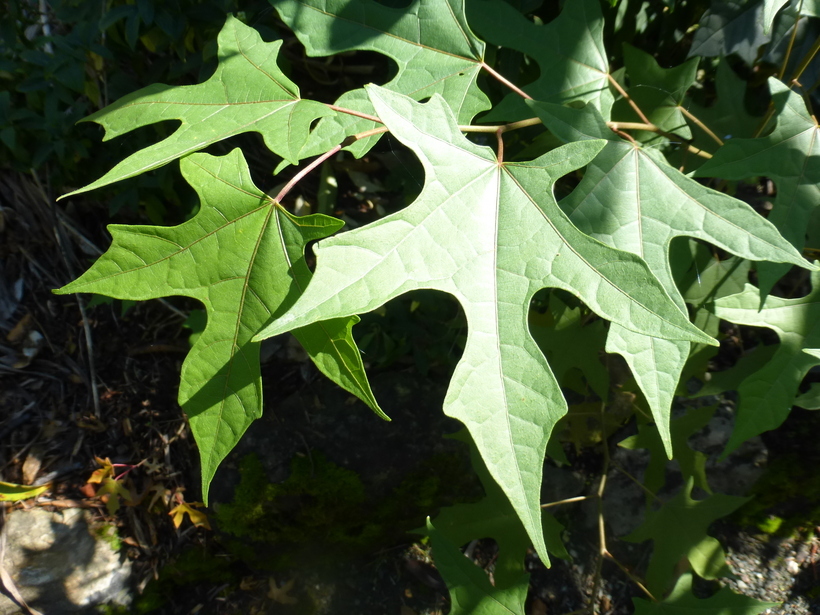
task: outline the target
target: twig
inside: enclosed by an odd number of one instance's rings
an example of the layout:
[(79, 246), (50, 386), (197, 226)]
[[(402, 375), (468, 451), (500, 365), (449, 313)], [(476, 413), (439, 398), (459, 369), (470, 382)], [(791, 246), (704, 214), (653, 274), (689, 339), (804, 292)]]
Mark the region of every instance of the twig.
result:
[(789, 42), (778, 76), (778, 77), (782, 82), (793, 48), (797, 33), (798, 26), (801, 16), (800, 10), (801, 11), (803, 2), (800, 0), (797, 8), (797, 12), (794, 24), (792, 28), (792, 33)]
[[(84, 334), (88, 356), (88, 371), (95, 417), (100, 418), (101, 414), (96, 371), (94, 359), (94, 351), (90, 325), (82, 298), (79, 294), (75, 294), (83, 325)], [(32, 168), (31, 174), (35, 181), (43, 199), (52, 215), (53, 228), (54, 234), (67, 268), (68, 272), (72, 279), (76, 280), (77, 276), (62, 238), (61, 227), (57, 222), (57, 217), (53, 200), (49, 198), (45, 189), (38, 176), (36, 170)]]
[(481, 67), (491, 74), (496, 79), (505, 85), (517, 94), (525, 99), (532, 100), (533, 98), (488, 65), (482, 61)]
[(607, 73), (607, 77), (609, 81), (633, 109), (642, 121), (647, 124), (653, 124), (629, 95), (613, 77), (611, 74)]
[(330, 109), (340, 113), (351, 115), (357, 117), (377, 123), (383, 123), (381, 119), (375, 116), (353, 110), (338, 106), (334, 105), (327, 105)]
[(799, 79), (820, 49), (820, 37), (818, 37), (809, 51), (803, 58), (792, 76), (792, 80), (795, 81)]
[(340, 144), (318, 157), (302, 170), (297, 173), (279, 192), (274, 199), (277, 203), (281, 203), (282, 200), (297, 183), (315, 168), (319, 166), (325, 161), (337, 153), (342, 149), (342, 144)]
[(722, 139), (721, 139), (710, 129), (700, 120), (689, 111), (689, 110), (682, 106), (678, 106), (679, 110), (689, 119), (703, 131), (711, 138), (721, 147), (724, 143)]
[(629, 578), (635, 584), (645, 593), (650, 600), (657, 603), (658, 599), (654, 597), (652, 593), (647, 589), (641, 580), (632, 573), (623, 565), (609, 552), (605, 550), (604, 556), (618, 566)]
[(583, 501), (588, 499), (592, 496), (579, 496), (575, 497), (569, 498), (563, 500), (552, 502), (546, 504), (542, 504), (541, 507), (543, 509), (566, 504)]

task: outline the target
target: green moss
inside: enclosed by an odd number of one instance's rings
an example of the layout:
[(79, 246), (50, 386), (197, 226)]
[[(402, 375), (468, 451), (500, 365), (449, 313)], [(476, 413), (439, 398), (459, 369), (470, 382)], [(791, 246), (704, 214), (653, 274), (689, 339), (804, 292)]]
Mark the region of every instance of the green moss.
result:
[(378, 547), (389, 546), (401, 540), (405, 533), (422, 525), (426, 515), (433, 514), (438, 507), (481, 497), (481, 491), (465, 455), (437, 455), (420, 464), (399, 486), (385, 497), (377, 499), (368, 494), (361, 479), (356, 473), (334, 464), (315, 451), (311, 458), (297, 457), (293, 459), (290, 477), (282, 483), (270, 484), (257, 456), (249, 455), (240, 462), (241, 479), (232, 502), (218, 507), (216, 518), (220, 529), (225, 535), (224, 542), (233, 553), (251, 565), (271, 569), (302, 564), (329, 564)]
[(820, 525), (820, 475), (815, 470), (812, 464), (807, 464), (796, 455), (787, 455), (774, 460), (759, 481), (755, 484), (752, 493), (755, 497), (735, 513), (734, 520), (741, 525), (756, 527), (765, 533), (780, 536), (788, 536), (801, 533), (805, 529)]
[(183, 592), (185, 587), (203, 584), (209, 584), (214, 586), (225, 583), (234, 583), (238, 582), (238, 576), (232, 569), (231, 563), (225, 558), (216, 556), (200, 547), (194, 547), (186, 550), (174, 561), (161, 569), (158, 579), (150, 582), (134, 605), (133, 612), (138, 614), (151, 613), (163, 606), (173, 596)]
[(109, 524), (101, 524), (92, 526), (92, 532), (97, 538), (110, 545), (113, 550), (118, 552), (122, 546), (122, 542), (119, 536), (116, 526)]

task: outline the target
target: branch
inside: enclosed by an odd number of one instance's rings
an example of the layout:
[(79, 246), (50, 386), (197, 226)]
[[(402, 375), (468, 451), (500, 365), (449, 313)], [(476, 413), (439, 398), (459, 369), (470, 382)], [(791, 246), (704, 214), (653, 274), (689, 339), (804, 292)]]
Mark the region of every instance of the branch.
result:
[(717, 135), (687, 109), (679, 105), (678, 108), (681, 112), (711, 138), (721, 147), (724, 143)]
[(496, 79), (509, 88), (514, 92), (525, 99), (532, 100), (533, 98), (517, 86), (504, 77), (487, 64), (482, 61), (481, 67), (491, 74)]
[(306, 167), (295, 175), (279, 192), (274, 199), (275, 202), (281, 204), (282, 200), (296, 184), (314, 169), (341, 150), (343, 144), (339, 144), (324, 154), (318, 157)]

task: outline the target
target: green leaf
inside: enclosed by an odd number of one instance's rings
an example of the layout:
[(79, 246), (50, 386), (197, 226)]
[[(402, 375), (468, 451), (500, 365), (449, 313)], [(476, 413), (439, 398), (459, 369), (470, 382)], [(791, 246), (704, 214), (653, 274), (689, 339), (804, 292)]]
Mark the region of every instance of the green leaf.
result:
[[(598, 0), (577, 0), (566, 2), (559, 17), (547, 24), (537, 25), (501, 0), (473, 0), (468, 6), (469, 22), (487, 42), (522, 52), (537, 62), (540, 69), (540, 77), (522, 89), (537, 100), (559, 103), (574, 101), (591, 102), (607, 118), (613, 101), (608, 84), (608, 58), (603, 41), (604, 20)], [(484, 118), (488, 121), (517, 120), (531, 116), (520, 95), (511, 93)]]
[(451, 599), (451, 615), (498, 615), (505, 614), (524, 615), (524, 610), (528, 587), (526, 580), (507, 588), (497, 588), (491, 584), (485, 571), (478, 567), (441, 533), (436, 529), (428, 518), (427, 523), (427, 532), (431, 539), (435, 560), (447, 584)]
[[(121, 299), (141, 300), (178, 294), (200, 300), (207, 309), (207, 324), (183, 364), (178, 400), (187, 414), (200, 451), (203, 497), (207, 501), (208, 486), (219, 464), (262, 411), (262, 389), (259, 361), (259, 343), (251, 340), (260, 328), (291, 306), (312, 276), (302, 255), (307, 242), (327, 236), (343, 226), (339, 220), (320, 215), (295, 218), (253, 185), (245, 159), (238, 149), (221, 158), (197, 153), (181, 160), (182, 174), (200, 195), (201, 207), (196, 217), (176, 227), (110, 225), (113, 244), (88, 272), (56, 293), (94, 292)], [(323, 372), (360, 398), (383, 417), (367, 382), (360, 356), (349, 333), (357, 319), (343, 318), (307, 326), (294, 332)]]
[[(590, 388), (604, 401), (608, 398), (610, 381), (609, 374), (599, 357), (606, 337), (605, 323), (599, 319), (585, 325), (580, 308), (572, 309), (552, 294), (549, 299), (549, 310), (541, 314), (531, 311), (529, 319), (529, 327), (533, 338), (544, 353), (559, 384), (564, 387), (568, 386), (564, 379), (565, 375), (574, 368), (579, 370), (583, 373)], [(586, 391), (576, 391), (582, 394)]]
[[(693, 478), (696, 486), (711, 494), (705, 471), (706, 455), (690, 448), (688, 444), (688, 438), (708, 424), (715, 410), (713, 406), (709, 407), (690, 409), (684, 416), (671, 421), (670, 429), (673, 447), (673, 458), (678, 464), (685, 479)], [(651, 493), (656, 493), (665, 485), (667, 457), (663, 442), (656, 426), (643, 424), (638, 426), (638, 434), (627, 438), (620, 442), (619, 446), (631, 450), (642, 448), (648, 449), (650, 453), (650, 462), (644, 474), (643, 484)]]
[[(773, 209), (768, 218), (796, 248), (803, 249), (809, 220), (820, 200), (820, 129), (810, 115), (801, 96), (776, 79), (770, 78), (769, 83), (776, 111), (777, 125), (770, 135), (756, 139), (732, 139), (717, 151), (714, 157), (697, 170), (696, 175), (703, 177), (719, 177), (727, 179), (742, 179), (759, 176), (769, 177), (776, 183), (777, 191)], [(762, 298), (768, 294), (778, 279), (788, 270), (788, 266), (760, 265), (759, 278)]]
[(179, 120), (182, 124), (172, 135), (127, 157), (101, 178), (69, 194), (74, 195), (110, 184), (162, 166), (181, 157), (233, 136), (252, 131), (261, 133), (269, 149), (294, 164), (299, 160), (298, 154), (308, 135), (311, 122), (317, 118), (332, 113), (324, 104), (299, 98), (299, 88), (282, 73), (277, 64), (277, 57), (282, 41), (265, 43), (256, 31), (230, 16), (219, 35), (219, 64), (213, 76), (202, 84), (175, 87), (159, 84), (149, 86), (126, 96), (83, 120), (96, 122), (105, 128), (105, 141), (141, 127), (167, 120)]
[(762, 17), (764, 34), (770, 34), (777, 13), (783, 6), (789, 2), (789, 0), (763, 0), (763, 13)]
[[(761, 118), (750, 115), (745, 104), (747, 86), (746, 81), (737, 76), (726, 58), (721, 58), (716, 70), (715, 81), (716, 99), (711, 106), (702, 106), (693, 98), (688, 98), (683, 104), (689, 111), (722, 140), (752, 137)], [(691, 123), (690, 127), (694, 135), (693, 146), (713, 153), (719, 145), (697, 125)], [(687, 168), (704, 163), (703, 159), (696, 156), (689, 156)]]
[[(820, 383), (812, 383), (808, 391), (798, 396), (794, 401), (794, 405), (795, 405), (808, 410), (816, 410), (820, 409)], [(810, 353), (819, 358), (820, 358), (820, 354), (816, 350)]]
[(736, 54), (750, 66), (754, 64), (760, 47), (771, 40), (770, 34), (765, 34), (763, 24), (763, 4), (746, 0), (715, 0), (703, 15), (695, 32), (689, 56), (715, 57)]
[(5, 482), (0, 482), (0, 502), (13, 501), (18, 501), (33, 498), (45, 492), (49, 487), (48, 485), (36, 486), (31, 486)]
[(700, 576), (711, 579), (731, 573), (725, 562), (726, 557), (720, 544), (713, 538), (707, 535), (707, 529), (714, 520), (729, 514), (751, 498), (714, 494), (703, 500), (692, 500), (691, 495), (694, 480), (690, 478), (682, 490), (673, 498), (654, 511), (649, 512), (643, 524), (623, 539), (632, 542), (653, 541), (653, 553), (648, 565), (646, 584), (652, 594), (658, 596), (663, 594), (672, 578), (676, 566), (682, 558), (686, 558)]
[[(435, 518), (435, 527), (454, 544), (465, 544), (472, 540), (490, 537), (496, 540), (499, 550), (494, 569), (495, 586), (499, 588), (509, 588), (522, 583), (526, 584), (529, 577), (524, 566), (525, 558), (531, 543), (525, 529), (505, 495), (488, 471), (475, 445), (465, 431), (461, 430), (452, 437), (469, 445), (472, 464), (485, 490), (485, 497), (477, 502), (444, 507)], [(549, 552), (563, 559), (570, 559), (561, 539), (563, 527), (552, 515), (543, 511), (543, 521), (546, 545)]]
[(565, 401), (543, 356), (526, 328), (530, 301), (537, 290), (546, 287), (562, 288), (578, 296), (595, 312), (626, 327), (653, 336), (712, 343), (712, 339), (698, 331), (668, 297), (640, 258), (609, 247), (580, 233), (555, 204), (550, 187), (558, 178), (590, 161), (602, 147), (601, 141), (573, 143), (526, 163), (500, 163), (491, 149), (473, 144), (461, 135), (448, 105), (436, 95), (425, 106), (374, 85), (368, 91), (379, 116), (394, 136), (418, 155), (425, 169), (425, 187), (416, 201), (405, 210), (316, 245), (317, 271), (305, 294), (280, 320), (263, 329), (257, 340), (317, 321), (370, 311), (401, 294), (426, 287), (455, 295), (465, 311), (469, 329), (465, 352), (456, 369), (445, 402), (445, 413), (465, 423), (492, 475), (506, 493), (544, 561), (549, 561), (542, 536), (539, 495), (545, 446), (555, 422), (567, 411)]
[(638, 598), (633, 598), (633, 603), (635, 607), (635, 615), (757, 615), (780, 605), (780, 603), (762, 602), (750, 597), (736, 594), (729, 589), (724, 587), (710, 597), (705, 599), (697, 598), (692, 592), (692, 573), (684, 573), (678, 580), (667, 598), (660, 602), (654, 603)]
[[(677, 134), (686, 139), (690, 139), (692, 134), (680, 108), (686, 92), (695, 83), (699, 59), (693, 58), (678, 66), (666, 69), (662, 68), (653, 56), (627, 44), (624, 47), (624, 61), (629, 84), (628, 93), (633, 100), (644, 112), (652, 123), (664, 131)], [(613, 106), (613, 117), (622, 118), (629, 121), (642, 121), (625, 99), (621, 99)], [(643, 132), (650, 140), (659, 138), (657, 134)]]
[[(369, 0), (271, 0), (279, 15), (303, 43), (309, 56), (325, 56), (352, 50), (376, 51), (391, 58), (398, 67), (396, 74), (384, 87), (420, 100), (438, 93), (443, 96), (461, 123), (469, 124), (476, 114), (489, 108), (489, 101), (475, 82), (484, 60), (484, 43), (472, 34), (464, 14), (464, 0), (414, 0), (407, 8), (394, 8)], [(323, 153), (343, 141), (345, 137), (377, 127), (375, 123), (346, 114), (340, 113), (320, 122), (299, 157), (303, 158)], [(363, 89), (346, 92), (335, 104), (341, 107), (372, 115), (374, 110)], [(359, 157), (371, 148), (378, 138), (357, 141), (346, 148)]]
[[(776, 228), (741, 201), (707, 188), (671, 167), (657, 151), (624, 141), (611, 132), (598, 111), (591, 104), (579, 109), (532, 101), (528, 104), (556, 136), (568, 142), (607, 138), (607, 145), (590, 164), (579, 186), (559, 204), (580, 230), (610, 245), (642, 257), (684, 314), (686, 309), (673, 277), (669, 260), (670, 244), (675, 237), (687, 236), (707, 241), (750, 260), (769, 260), (810, 266), (791, 245), (780, 236)], [(672, 453), (668, 424), (672, 400), (689, 354), (689, 343), (642, 335), (631, 328), (612, 324), (605, 349), (624, 356), (649, 403), (668, 454)]]
[(736, 449), (747, 439), (780, 426), (791, 410), (801, 382), (811, 368), (820, 364), (820, 357), (803, 351), (820, 347), (820, 273), (812, 272), (812, 291), (803, 298), (785, 299), (774, 296), (767, 297), (764, 306), (760, 308), (760, 292), (755, 286), (747, 285), (744, 291), (715, 301), (714, 313), (721, 318), (738, 324), (766, 327), (776, 332), (781, 343), (768, 363), (742, 381), (738, 388), (739, 400), (734, 431), (723, 454), (724, 457)]

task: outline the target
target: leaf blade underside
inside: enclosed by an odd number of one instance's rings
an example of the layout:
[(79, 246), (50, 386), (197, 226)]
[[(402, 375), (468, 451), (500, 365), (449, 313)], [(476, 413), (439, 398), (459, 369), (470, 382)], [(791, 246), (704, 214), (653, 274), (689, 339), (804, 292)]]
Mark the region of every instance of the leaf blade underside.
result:
[(424, 105), (376, 86), (368, 87), (373, 104), (392, 134), (417, 154), (425, 168), (426, 183), (420, 197), (407, 209), (317, 245), (317, 270), (306, 292), (291, 310), (256, 336), (258, 340), (318, 320), (370, 311), (402, 293), (426, 287), (454, 294), (464, 308), (469, 328), (465, 352), (455, 371), (445, 401), (445, 413), (465, 423), (491, 473), (507, 495), (544, 561), (549, 561), (542, 535), (539, 495), (544, 452), (552, 427), (566, 411), (566, 404), (545, 359), (529, 333), (527, 323), (530, 299), (542, 287), (562, 288), (579, 296), (591, 309), (606, 318), (654, 336), (716, 343), (694, 327), (671, 301), (641, 259), (629, 253), (613, 249), (580, 233), (558, 208), (548, 187), (562, 176), (591, 160), (604, 144), (599, 141), (575, 143), (553, 151), (529, 163), (499, 164), (492, 150), (472, 144), (462, 136), (446, 103), (436, 95)]

